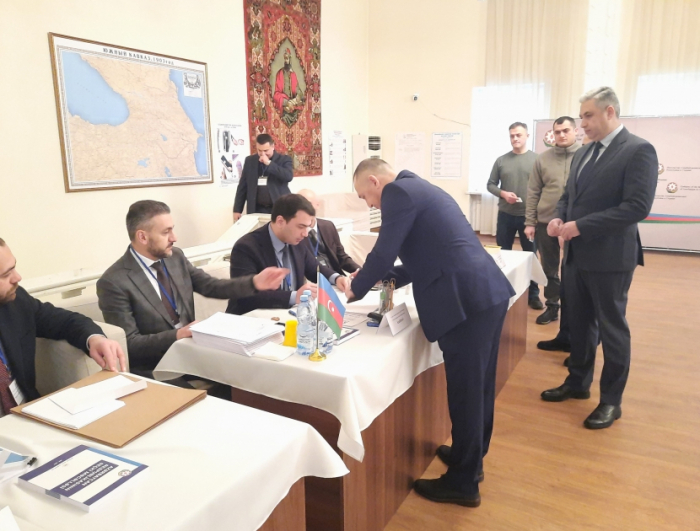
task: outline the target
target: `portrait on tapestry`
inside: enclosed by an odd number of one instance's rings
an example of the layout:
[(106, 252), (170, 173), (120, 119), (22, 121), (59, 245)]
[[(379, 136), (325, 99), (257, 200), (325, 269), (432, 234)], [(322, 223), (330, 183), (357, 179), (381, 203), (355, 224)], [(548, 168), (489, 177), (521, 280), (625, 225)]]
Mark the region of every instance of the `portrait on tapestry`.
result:
[(258, 134), (267, 133), (274, 138), (276, 151), (291, 156), (294, 166), (294, 175), (322, 175), (322, 151), (320, 77), (320, 0), (244, 0), (245, 9), (248, 98), (248, 108), (250, 123), (251, 146), (255, 146), (254, 139)]

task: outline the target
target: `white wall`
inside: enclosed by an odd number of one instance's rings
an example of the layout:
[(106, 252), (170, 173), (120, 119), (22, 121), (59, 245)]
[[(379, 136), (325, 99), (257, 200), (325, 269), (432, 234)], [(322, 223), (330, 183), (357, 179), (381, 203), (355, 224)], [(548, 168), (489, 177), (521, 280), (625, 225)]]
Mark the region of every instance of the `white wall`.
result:
[[(487, 2), (473, 0), (373, 0), (370, 8), (369, 57), (370, 85), (369, 118), (370, 134), (382, 135), (383, 141), (383, 157), (389, 164), (394, 164), (395, 134), (405, 132), (424, 132), (426, 136), (426, 158), (421, 177), (429, 178), (431, 133), (436, 132), (463, 132), (462, 180), (431, 180), (451, 194), (466, 213), (468, 209), (468, 182), (470, 127), (436, 118), (433, 114), (463, 123), (470, 122), (472, 88), (484, 84), (485, 70), (484, 66), (486, 33)], [(419, 93), (419, 101), (412, 101), (413, 93)]]
[[(168, 202), (173, 212), (180, 246), (186, 247), (213, 241), (231, 224), (234, 189), (221, 189), (216, 181), (212, 184), (73, 193), (65, 193), (47, 32), (51, 32), (200, 61), (207, 62), (211, 124), (236, 122), (247, 123), (246, 77), (242, 0), (159, 0), (110, 2), (103, 0), (0, 0), (0, 64), (4, 80), (0, 87), (0, 236), (8, 242), (19, 262), (18, 269), (26, 278), (79, 268), (107, 267), (121, 255), (128, 243), (124, 220), (129, 204), (147, 198)], [(322, 3), (322, 113), (324, 138), (334, 129), (345, 130), (349, 135), (368, 132), (368, 2), (364, 0), (342, 2), (331, 0)], [(350, 191), (350, 174), (343, 179), (314, 178), (294, 179), (292, 190), (310, 186), (322, 192)]]

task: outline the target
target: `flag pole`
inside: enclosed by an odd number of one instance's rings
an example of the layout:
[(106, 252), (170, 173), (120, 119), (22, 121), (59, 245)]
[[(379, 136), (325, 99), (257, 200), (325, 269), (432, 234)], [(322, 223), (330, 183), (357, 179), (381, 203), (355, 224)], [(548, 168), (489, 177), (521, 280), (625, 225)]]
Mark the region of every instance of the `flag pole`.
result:
[[(326, 355), (320, 352), (319, 345), (319, 306), (318, 304), (319, 294), (317, 291), (317, 301), (316, 322), (317, 320), (316, 329), (316, 348), (313, 354), (309, 358), (309, 360), (314, 362), (326, 360)], [(317, 290), (320, 285), (320, 265), (317, 264)]]

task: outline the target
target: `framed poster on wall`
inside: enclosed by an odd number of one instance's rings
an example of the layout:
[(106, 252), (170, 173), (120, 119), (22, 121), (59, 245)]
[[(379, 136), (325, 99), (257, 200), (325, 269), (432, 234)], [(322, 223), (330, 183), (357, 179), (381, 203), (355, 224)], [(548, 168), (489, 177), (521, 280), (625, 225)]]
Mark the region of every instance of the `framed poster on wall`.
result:
[(49, 35), (66, 192), (94, 190), (213, 182), (207, 84), (207, 67), (205, 63), (55, 34)]

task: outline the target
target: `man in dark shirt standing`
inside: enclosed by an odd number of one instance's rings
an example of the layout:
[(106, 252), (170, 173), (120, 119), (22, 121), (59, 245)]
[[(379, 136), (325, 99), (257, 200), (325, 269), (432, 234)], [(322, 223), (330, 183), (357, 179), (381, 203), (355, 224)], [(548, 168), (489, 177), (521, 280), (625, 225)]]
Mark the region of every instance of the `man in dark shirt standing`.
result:
[(291, 193), (288, 184), (293, 178), (293, 166), (292, 159), (288, 156), (275, 152), (273, 138), (268, 134), (259, 134), (256, 139), (257, 154), (246, 157), (240, 181), (237, 190), (233, 210), (233, 218), (235, 223), (240, 217), (247, 202), (247, 213), (271, 213), (274, 202), (280, 197)]

